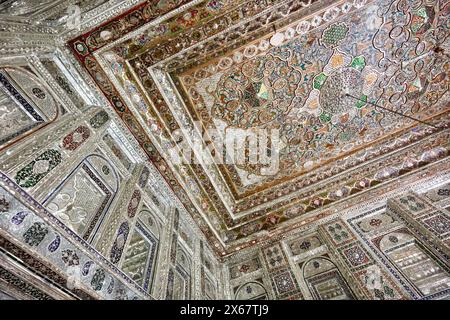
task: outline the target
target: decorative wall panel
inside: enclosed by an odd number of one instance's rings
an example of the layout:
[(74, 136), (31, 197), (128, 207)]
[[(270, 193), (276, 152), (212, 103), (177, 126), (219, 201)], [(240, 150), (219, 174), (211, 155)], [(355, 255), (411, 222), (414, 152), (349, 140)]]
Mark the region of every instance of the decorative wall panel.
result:
[(138, 222), (136, 225), (124, 254), (124, 258), (122, 264), (122, 270), (147, 291), (150, 290), (157, 262), (158, 244), (158, 239)]
[(394, 232), (384, 236), (379, 241), (379, 245), (380, 249), (394, 265), (414, 286), (418, 288), (423, 295), (429, 295), (450, 289), (450, 276), (449, 269), (439, 264), (417, 241), (414, 237), (407, 233), (401, 232)]
[[(59, 219), (75, 232), (86, 240), (91, 240), (104, 217), (115, 195), (116, 190), (110, 185), (104, 181), (100, 173), (104, 167), (110, 168), (112, 166), (108, 162), (95, 155), (90, 155), (79, 165), (73, 171), (45, 200), (46, 207)], [(115, 172), (107, 172), (108, 174), (114, 176)], [(98, 163), (92, 163), (92, 159), (96, 159)], [(116, 186), (112, 186), (117, 188), (117, 179), (115, 182)]]
[(103, 141), (106, 143), (113, 153), (120, 161), (124, 166), (126, 169), (130, 169), (132, 164), (130, 160), (120, 148), (112, 137), (108, 134), (107, 134), (103, 137)]
[[(78, 296), (83, 299), (93, 298), (114, 299), (144, 298), (145, 294), (137, 289), (131, 289), (124, 284), (132, 281), (116, 269), (111, 269), (106, 260), (85, 242), (25, 193), (19, 191), (20, 198), (13, 197), (4, 187), (0, 187), (0, 199), (2, 203), (0, 213), (0, 247), (16, 257), (20, 263), (29, 264), (31, 269), (59, 286), (74, 296)], [(111, 291), (104, 287), (100, 290), (96, 289), (99, 281), (93, 280), (96, 270), (103, 270), (104, 275), (103, 282), (107, 284), (114, 283)], [(2, 182), (8, 189), (19, 190), (19, 187), (2, 175)], [(88, 264), (90, 268), (82, 272), (81, 267)], [(71, 287), (69, 283), (76, 283)]]
[(28, 133), (35, 128), (41, 127), (46, 123), (52, 122), (58, 116), (58, 107), (56, 102), (41, 80), (28, 71), (22, 68), (0, 68), (0, 110), (2, 110), (2, 116), (0, 120), (3, 129), (0, 138), (0, 146), (5, 145), (14, 141)]
[[(1, 172), (0, 203), (0, 297), (23, 299), (293, 299), (375, 299), (449, 299), (450, 293), (449, 138), (448, 1), (362, 0), (237, 0), (205, 1), (43, 0), (34, 6), (11, 0), (0, 3), (0, 52), (0, 167), (9, 178)], [(221, 145), (235, 132), (244, 142), (221, 160)], [(83, 18), (75, 29), (66, 6), (78, 5)], [(273, 139), (256, 142), (250, 138), (264, 131)], [(238, 154), (244, 162), (223, 162)], [(259, 149), (256, 164), (253, 160), (252, 147)]]
[(314, 299), (321, 300), (342, 300), (353, 299), (354, 297), (352, 292), (339, 270), (333, 262), (326, 258), (315, 258), (305, 263), (303, 267), (303, 276)]

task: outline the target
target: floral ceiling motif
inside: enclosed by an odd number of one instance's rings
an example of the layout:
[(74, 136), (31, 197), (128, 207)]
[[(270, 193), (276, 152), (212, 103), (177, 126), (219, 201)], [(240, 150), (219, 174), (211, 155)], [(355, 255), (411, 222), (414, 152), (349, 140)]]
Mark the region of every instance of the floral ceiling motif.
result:
[[(177, 9), (185, 1), (159, 1), (158, 5), (146, 3), (68, 43), (91, 74), (107, 98), (203, 231), (220, 254), (264, 239), (263, 230), (277, 229), (285, 221), (296, 218), (441, 158), (448, 154), (448, 59), (449, 43), (447, 31), (449, 4), (444, 1), (365, 0), (345, 1), (321, 1), (222, 0), (218, 1), (195, 1)], [(200, 163), (180, 164), (171, 162), (167, 150), (179, 147), (181, 142), (191, 143), (202, 128), (215, 128), (222, 132), (231, 129), (276, 129), (280, 132), (279, 171), (267, 175), (260, 166), (213, 163), (209, 165)], [(375, 104), (430, 122), (438, 128), (428, 127), (377, 108)], [(154, 25), (151, 20), (171, 10), (169, 18)], [(194, 121), (198, 121), (202, 127), (195, 129)], [(143, 30), (133, 31), (144, 24)]]

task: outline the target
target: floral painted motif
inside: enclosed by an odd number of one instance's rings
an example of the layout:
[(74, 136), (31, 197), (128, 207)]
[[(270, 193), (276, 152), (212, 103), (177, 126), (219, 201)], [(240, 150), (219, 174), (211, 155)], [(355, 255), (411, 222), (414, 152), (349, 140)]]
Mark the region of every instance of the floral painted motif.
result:
[(154, 195), (152, 193), (151, 197), (152, 201), (156, 204), (155, 205), (159, 207), (160, 206), (160, 202), (158, 198)]
[(115, 156), (119, 159), (126, 169), (130, 169), (132, 165), (132, 163), (129, 158), (123, 151), (119, 146), (117, 142), (111, 135), (107, 134), (103, 136), (103, 140), (110, 149)]
[(33, 187), (41, 180), (52, 170), (61, 163), (61, 154), (58, 150), (51, 149), (44, 152), (37, 157), (31, 162), (27, 165), (18, 171), (15, 177), (16, 183), (25, 188)]
[(353, 239), (350, 232), (349, 231), (341, 222), (333, 222), (326, 226), (326, 230), (336, 245), (340, 245)]
[(279, 295), (285, 294), (291, 291), (297, 290), (296, 289), (296, 285), (294, 280), (290, 271), (284, 271), (286, 272), (281, 272), (273, 277), (273, 281), (278, 294)]
[(431, 6), (425, 7), (427, 6), (423, 6), (413, 11), (410, 28), (412, 32), (416, 35), (420, 35), (426, 32), (431, 26), (435, 15), (434, 8)]
[(113, 291), (115, 283), (113, 278), (111, 278), (111, 281), (108, 286), (107, 290), (108, 294), (111, 294)]
[(26, 243), (31, 246), (38, 246), (42, 241), (48, 233), (48, 229), (46, 225), (44, 223), (40, 222), (35, 222), (23, 235), (23, 237)]
[(142, 188), (144, 188), (147, 183), (149, 176), (150, 173), (148, 168), (146, 167), (144, 167), (144, 168), (139, 179), (138, 185)]
[[(195, 9), (194, 9), (187, 12), (182, 16), (177, 19), (178, 24), (183, 26), (186, 27), (192, 26), (196, 23), (198, 19), (199, 11)], [(172, 30), (172, 32), (175, 32), (177, 30)]]
[(92, 127), (93, 128), (97, 129), (101, 127), (109, 120), (109, 116), (107, 112), (105, 111), (101, 111), (99, 112), (91, 118), (89, 122)]
[(380, 226), (382, 224), (382, 220), (378, 219), (371, 219), (369, 223), (371, 226), (376, 227)]
[(72, 266), (79, 265), (79, 258), (77, 254), (72, 250), (66, 249), (68, 250), (63, 250), (62, 253), (61, 257), (65, 264), (69, 266)]
[(343, 250), (343, 253), (346, 259), (351, 265), (351, 266), (356, 267), (361, 266), (366, 264), (370, 261), (368, 256), (366, 254), (363, 249), (361, 249), (359, 245), (355, 245), (353, 246), (352, 246), (347, 249)]
[(88, 261), (83, 265), (82, 270), (82, 274), (83, 276), (87, 276), (89, 274), (90, 268), (94, 263), (93, 261)]
[[(357, 110), (366, 105), (367, 99), (379, 77), (378, 73), (370, 67), (366, 67), (366, 62), (364, 56), (352, 57), (342, 52), (336, 50), (326, 66), (324, 68), (322, 73), (315, 76), (313, 83), (313, 89), (310, 94), (305, 106), (307, 111), (320, 117), (323, 122), (332, 121), (332, 123), (346, 123), (354, 118), (357, 114)], [(350, 93), (353, 97), (345, 96)]]
[(61, 239), (59, 235), (56, 235), (55, 239), (49, 244), (48, 249), (49, 251), (53, 253), (54, 252), (59, 248), (61, 241)]
[(240, 69), (233, 69), (222, 76), (218, 85), (220, 89), (217, 93), (215, 103), (212, 111), (214, 116), (224, 121), (230, 126), (245, 128), (249, 128), (258, 125), (265, 124), (289, 112), (296, 101), (295, 96), (295, 92), (302, 79), (302, 73), (288, 62), (289, 55), (280, 50), (264, 57), (259, 57), (244, 63)]
[(100, 291), (102, 288), (104, 283), (105, 277), (105, 273), (103, 269), (97, 269), (94, 274), (92, 278), (91, 283), (92, 288), (96, 291)]
[(38, 87), (32, 89), (32, 93), (38, 98), (42, 100), (45, 99), (46, 95), (44, 91), (40, 88), (36, 88)]
[(279, 245), (275, 245), (264, 250), (265, 257), (270, 269), (276, 268), (284, 265), (285, 261), (284, 256), (281, 249)]
[(435, 233), (439, 235), (443, 235), (449, 233), (450, 231), (450, 220), (446, 215), (442, 214), (441, 214), (425, 220), (424, 219), (424, 223)]
[(426, 206), (422, 201), (411, 195), (407, 195), (407, 196), (400, 198), (400, 203), (415, 213), (423, 210), (427, 207)]
[(87, 140), (90, 135), (90, 132), (88, 128), (84, 126), (79, 126), (79, 127), (69, 134), (63, 139), (63, 146), (66, 150), (70, 150), (72, 151), (77, 149), (83, 142)]
[(29, 213), (25, 211), (21, 211), (17, 213), (11, 218), (11, 222), (16, 225), (20, 225), (24, 220), (25, 218), (28, 214)]
[(127, 222), (124, 222), (120, 225), (117, 236), (112, 247), (110, 255), (110, 259), (113, 263), (117, 263), (120, 259), (127, 239), (129, 231), (129, 226)]
[(139, 205), (141, 197), (141, 194), (139, 190), (135, 190), (129, 203), (127, 211), (129, 217), (132, 218), (134, 217), (137, 211), (137, 209)]
[(10, 207), (10, 203), (3, 197), (1, 198), (0, 199), (0, 213), (3, 212), (8, 212), (8, 211)]
[(223, 1), (221, 0), (212, 0), (207, 3), (207, 8), (211, 9), (212, 10), (217, 10), (221, 9), (224, 5)]
[(109, 175), (110, 173), (110, 169), (107, 165), (103, 165), (101, 169), (101, 170), (105, 175)]

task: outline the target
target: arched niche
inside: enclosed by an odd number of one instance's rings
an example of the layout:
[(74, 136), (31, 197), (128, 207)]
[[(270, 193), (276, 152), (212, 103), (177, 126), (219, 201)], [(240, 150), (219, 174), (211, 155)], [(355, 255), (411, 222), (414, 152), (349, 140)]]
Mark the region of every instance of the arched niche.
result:
[(176, 246), (176, 252), (175, 250), (176, 259), (174, 264), (169, 271), (168, 283), (167, 286), (166, 299), (171, 300), (187, 300), (191, 298), (191, 270), (192, 261), (189, 255), (185, 249), (181, 247), (180, 243), (176, 242), (177, 243), (171, 244)]
[(191, 269), (192, 261), (187, 252), (184, 250), (180, 248), (177, 249), (176, 259), (176, 263), (182, 268), (190, 275), (191, 273)]
[(102, 156), (98, 155), (89, 155), (76, 166), (49, 195), (45, 198), (44, 203), (47, 209), (71, 229), (84, 239), (91, 242), (103, 221), (106, 214), (116, 194), (119, 187), (119, 181), (117, 173), (112, 164)]
[(189, 274), (177, 265), (169, 270), (166, 298), (168, 300), (189, 300), (191, 297), (191, 278)]
[(336, 265), (330, 260), (324, 257), (316, 257), (318, 258), (313, 258), (304, 263), (302, 270), (303, 277), (314, 300), (343, 300), (354, 299), (354, 296), (349, 286)]
[(450, 275), (447, 268), (439, 263), (437, 259), (427, 250), (423, 244), (410, 234), (405, 232), (393, 232), (384, 236), (380, 241), (379, 248), (387, 257), (400, 273), (424, 296), (440, 292), (446, 290), (450, 287)]
[(115, 263), (115, 264), (119, 262), (122, 256), (124, 249), (125, 245), (127, 241), (130, 230), (129, 224), (126, 220), (120, 224), (120, 225), (117, 231), (116, 237), (113, 243), (110, 253), (110, 258), (111, 262)]
[(158, 221), (152, 213), (149, 210), (145, 209), (139, 212), (136, 224), (131, 234), (131, 237), (125, 249), (125, 255), (121, 266), (122, 270), (144, 289), (150, 292), (153, 284), (156, 271), (159, 250), (160, 228)]
[(203, 270), (202, 278), (204, 282), (203, 285), (204, 298), (212, 300), (216, 299), (216, 287), (213, 283), (213, 281), (206, 276)]
[(236, 291), (235, 296), (235, 300), (268, 300), (269, 296), (266, 289), (265, 288), (261, 283), (254, 281), (250, 282), (248, 282), (239, 287)]
[(144, 209), (140, 211), (138, 215), (138, 219), (147, 229), (151, 231), (155, 238), (159, 240), (160, 236), (160, 229), (161, 227), (159, 221), (151, 211), (145, 208)]
[(182, 248), (181, 248), (179, 242), (177, 245), (175, 265), (170, 269), (169, 274), (166, 298), (170, 300), (186, 300), (191, 298), (191, 273), (191, 269), (192, 261), (187, 252)]
[(42, 128), (54, 121), (60, 113), (58, 104), (46, 84), (38, 77), (27, 69), (18, 67), (4, 67), (0, 69), (0, 126), (2, 129), (0, 132), (0, 150), (7, 148), (16, 142)]

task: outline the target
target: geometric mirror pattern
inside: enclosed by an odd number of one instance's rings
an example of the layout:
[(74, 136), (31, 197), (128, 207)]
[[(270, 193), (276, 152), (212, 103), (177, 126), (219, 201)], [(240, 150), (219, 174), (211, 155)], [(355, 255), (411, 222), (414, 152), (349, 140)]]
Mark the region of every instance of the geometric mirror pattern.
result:
[(119, 300), (436, 300), (450, 298), (449, 86), (449, 1), (437, 0), (219, 0), (89, 1), (43, 0), (33, 4), (9, 0), (0, 2), (0, 299)]

